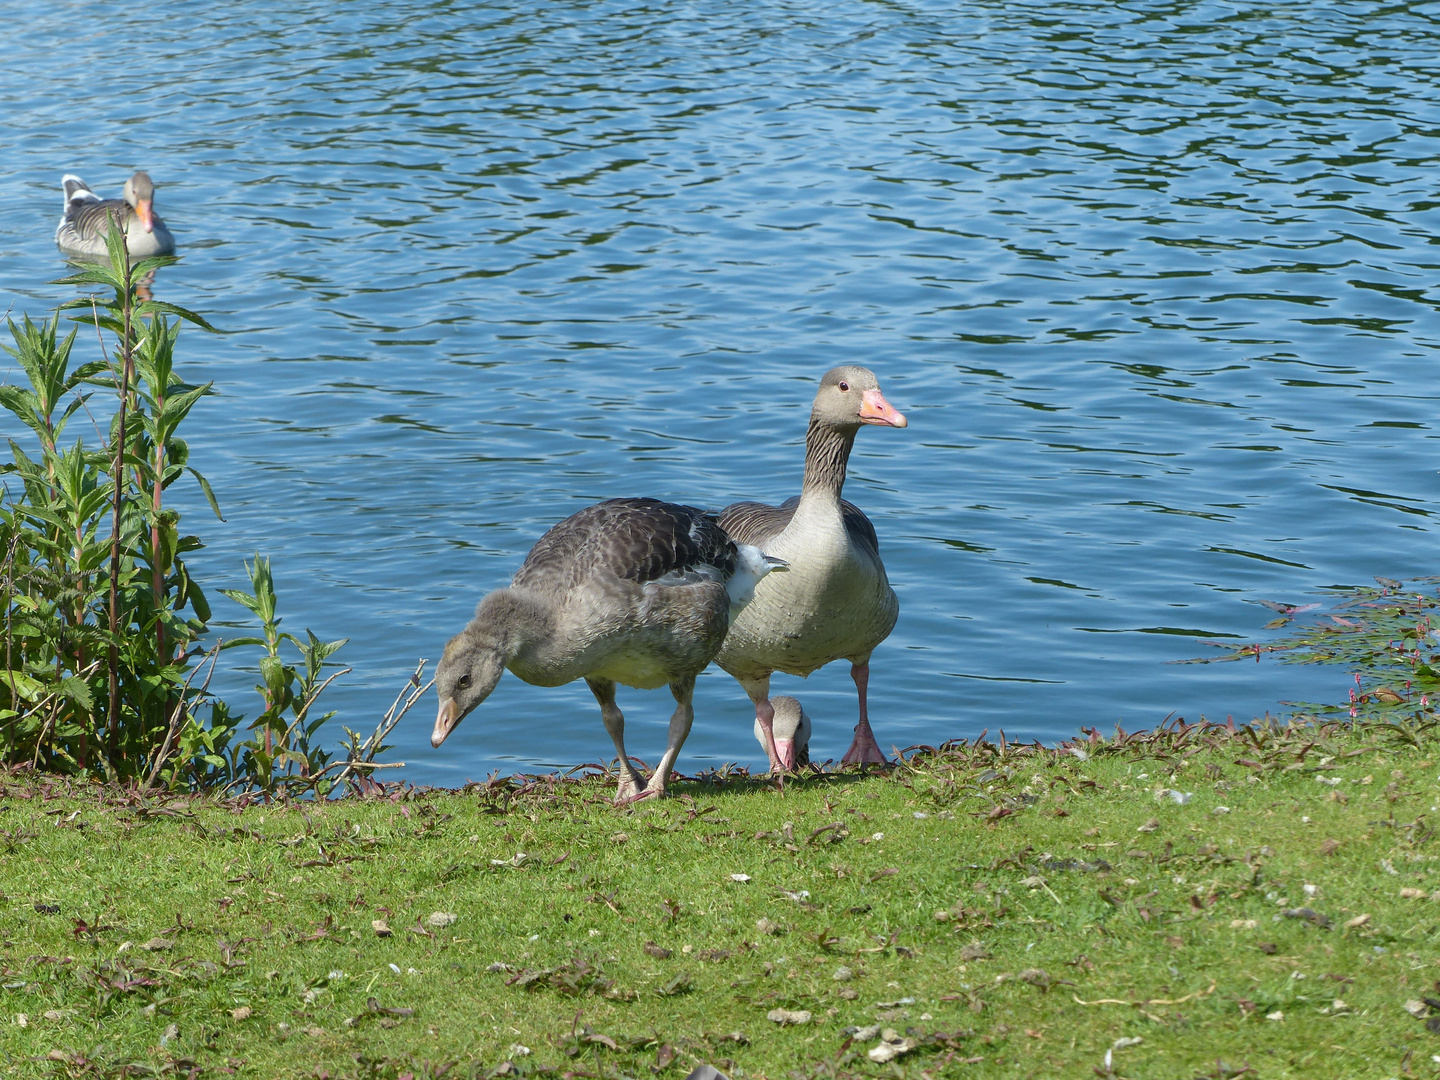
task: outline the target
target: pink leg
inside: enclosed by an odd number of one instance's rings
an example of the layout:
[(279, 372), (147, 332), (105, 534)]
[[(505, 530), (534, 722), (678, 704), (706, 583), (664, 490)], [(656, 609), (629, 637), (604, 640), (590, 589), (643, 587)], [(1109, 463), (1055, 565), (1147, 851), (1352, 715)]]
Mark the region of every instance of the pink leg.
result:
[(868, 673), (868, 657), (865, 662), (852, 664), (852, 677), (856, 685), (859, 702), (859, 719), (851, 746), (842, 759), (846, 763), (890, 764), (875, 739), (868, 720), (867, 701)]
[(769, 701), (769, 675), (756, 680), (739, 680), (754, 704), (757, 721), (762, 729), (763, 741), (772, 772), (783, 773), (784, 768), (775, 746), (773, 731), (774, 710)]

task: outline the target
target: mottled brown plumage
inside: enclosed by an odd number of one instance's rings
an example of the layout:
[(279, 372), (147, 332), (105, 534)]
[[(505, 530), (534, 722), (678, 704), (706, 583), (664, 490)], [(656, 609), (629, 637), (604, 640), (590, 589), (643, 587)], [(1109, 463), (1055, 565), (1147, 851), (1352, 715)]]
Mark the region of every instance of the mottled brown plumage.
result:
[(515, 588), (534, 583), (546, 589), (572, 588), (593, 575), (613, 572), (625, 580), (643, 584), (670, 575), (698, 575), (698, 579), (722, 581), (734, 571), (737, 556), (734, 543), (712, 515), (691, 507), (642, 498), (610, 500), (585, 508), (548, 530), (532, 548), (511, 582)]

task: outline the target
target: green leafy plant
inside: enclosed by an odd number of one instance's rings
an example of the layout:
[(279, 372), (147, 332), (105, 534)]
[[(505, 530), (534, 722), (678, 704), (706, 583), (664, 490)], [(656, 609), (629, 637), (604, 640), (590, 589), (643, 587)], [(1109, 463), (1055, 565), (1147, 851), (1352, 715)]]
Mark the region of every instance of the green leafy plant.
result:
[[(311, 717), (311, 707), (326, 687), (349, 668), (324, 675), (328, 658), (349, 640), (323, 642), (307, 629), (305, 641), (281, 630), (269, 560), (256, 554), (253, 564), (246, 564), (252, 587), (251, 591), (223, 590), (225, 595), (250, 610), (262, 624), (263, 636), (232, 639), (223, 647), (260, 646), (266, 651), (259, 661), (260, 684), (256, 688), (263, 701), (263, 710), (249, 726), (256, 736), (238, 747), (243, 754), (237, 772), (252, 777), (263, 787), (273, 786), (278, 775), (292, 775), (295, 769), (302, 778), (322, 775), (331, 755), (311, 743), (318, 731), (335, 713)], [(299, 665), (284, 662), (280, 648), (288, 643), (299, 655)]]
[[(206, 648), (210, 603), (184, 561), (204, 544), (181, 528), (182, 516), (165, 494), (186, 475), (193, 479), (218, 519), (221, 511), (209, 482), (190, 465), (190, 449), (177, 432), (213, 387), (186, 383), (175, 370), (176, 347), (183, 322), (213, 330), (199, 314), (150, 298), (148, 280), (170, 257), (130, 261), (122, 235), (111, 229), (108, 263), (84, 267), (61, 282), (98, 293), (67, 302), (45, 323), (7, 321), (13, 344), (3, 346), (19, 365), (25, 383), (0, 386), (0, 403), (34, 435), (34, 449), (10, 439), (11, 460), (0, 471), (0, 584), (4, 590), (4, 662), (0, 674), (0, 762), (99, 775), (174, 789), (237, 786), (325, 792), (336, 780), (326, 776), (331, 755), (318, 746), (318, 732), (333, 713), (319, 714), (314, 702), (338, 675), (328, 658), (345, 643), (280, 632), (269, 562), (259, 556), (247, 567), (252, 589), (224, 591), (258, 618), (263, 636), (238, 638)], [(251, 724), (208, 690), (220, 648), (259, 647), (261, 711)], [(78, 328), (60, 336), (62, 311), (98, 334), (102, 359), (72, 365)], [(82, 408), (95, 424), (93, 450), (81, 439), (61, 445), (67, 426)], [(91, 411), (111, 391), (115, 409), (102, 429)], [(379, 739), (360, 764), (373, 768)]]

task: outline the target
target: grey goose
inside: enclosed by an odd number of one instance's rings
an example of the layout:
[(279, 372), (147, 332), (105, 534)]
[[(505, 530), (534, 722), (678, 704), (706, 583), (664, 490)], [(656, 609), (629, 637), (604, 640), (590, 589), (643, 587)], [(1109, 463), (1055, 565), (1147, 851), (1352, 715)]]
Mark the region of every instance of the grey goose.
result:
[(862, 366), (844, 366), (827, 371), (820, 382), (809, 419), (802, 491), (777, 507), (754, 502), (737, 502), (720, 512), (720, 525), (737, 541), (755, 545), (789, 563), (789, 573), (760, 583), (752, 604), (734, 621), (716, 662), (739, 681), (755, 706), (756, 718), (772, 769), (782, 771), (794, 765), (778, 754), (773, 735), (774, 711), (768, 695), (771, 675), (776, 671), (803, 677), (834, 660), (849, 659), (860, 710), (853, 740), (843, 760), (850, 763), (886, 763), (869, 723), (867, 697), (870, 653), (888, 636), (896, 623), (899, 605), (881, 559), (876, 531), (862, 511), (841, 496), (854, 439), (862, 425), (906, 428), (908, 420), (885, 400), (875, 374)]
[(172, 254), (175, 248), (174, 238), (164, 223), (153, 211), (154, 186), (148, 174), (138, 170), (125, 184), (122, 199), (102, 200), (82, 179), (72, 174), (63, 175), (64, 209), (56, 233), (56, 243), (65, 254), (91, 258), (106, 258), (106, 236), (113, 220), (125, 234), (129, 256), (133, 259)]
[[(783, 767), (789, 771), (805, 768), (810, 764), (809, 745), (813, 724), (803, 706), (796, 698), (786, 695), (779, 695), (769, 699), (773, 712), (773, 724), (772, 735), (775, 751)], [(757, 716), (754, 725), (754, 733), (762, 748), (766, 748), (765, 733)]]
[[(734, 617), (753, 597), (756, 584), (784, 564), (751, 545), (734, 543), (709, 512), (648, 498), (620, 498), (588, 506), (549, 529), (532, 548), (509, 585), (483, 597), (470, 624), (447, 644), (435, 675), (439, 707), (431, 742), (438, 748), (461, 720), (488, 697), (506, 669), (533, 685), (556, 686), (584, 677), (595, 697), (619, 758), (618, 801), (661, 795), (693, 721), (693, 694), (696, 677), (714, 658)], [(668, 684), (677, 706), (670, 720), (667, 747), (647, 785), (631, 764), (623, 742), (624, 717), (616, 702), (616, 683), (648, 690)]]

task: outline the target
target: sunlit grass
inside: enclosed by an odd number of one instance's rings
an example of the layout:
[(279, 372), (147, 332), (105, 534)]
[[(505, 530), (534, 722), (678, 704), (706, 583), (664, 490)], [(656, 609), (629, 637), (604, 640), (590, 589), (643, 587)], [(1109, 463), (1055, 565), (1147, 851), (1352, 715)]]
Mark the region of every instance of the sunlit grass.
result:
[[(680, 783), (679, 797), (616, 811), (604, 782), (511, 784), (379, 801), (232, 806), (205, 801), (142, 804), (52, 780), (9, 776), (0, 813), (1, 1069), (10, 1076), (133, 1075), (149, 1070), (256, 1076), (425, 1076), (531, 1072), (680, 1077), (704, 1060), (734, 1075), (1079, 1076), (1098, 1069), (1133, 1078), (1234, 1074), (1248, 1065), (1270, 1077), (1431, 1075), (1435, 1038), (1405, 1005), (1435, 994), (1438, 903), (1429, 822), (1440, 792), (1424, 720), (1407, 723), (1404, 732), (1301, 728), (1232, 737), (1222, 728), (1090, 744), (1086, 753), (986, 745), (917, 756), (888, 776), (827, 775), (774, 788), (749, 780)], [(888, 1065), (870, 1062), (887, 1027), (907, 1050)]]

